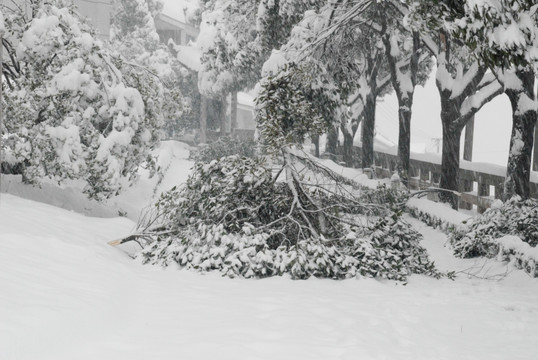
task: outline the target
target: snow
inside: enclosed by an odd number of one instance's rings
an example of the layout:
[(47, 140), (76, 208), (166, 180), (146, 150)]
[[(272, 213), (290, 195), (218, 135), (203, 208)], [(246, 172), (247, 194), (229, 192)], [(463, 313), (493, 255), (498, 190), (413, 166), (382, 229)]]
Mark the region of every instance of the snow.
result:
[(273, 50), (269, 59), (264, 62), (262, 69), (262, 76), (268, 76), (272, 74), (276, 74), (284, 65), (288, 63), (288, 59), (286, 57), (286, 52), (278, 50)]
[(518, 253), (524, 254), (524, 258), (533, 259), (531, 260), (538, 261), (538, 248), (532, 247), (527, 243), (521, 240), (519, 237), (511, 235), (507, 235), (495, 240), (496, 242), (502, 246), (506, 250), (510, 250), (514, 251)]
[(528, 112), (534, 112), (538, 111), (538, 101), (530, 98), (530, 97), (525, 94), (521, 94), (521, 95), (518, 100), (518, 104), (517, 108), (516, 115), (522, 115)]
[(179, 183), (185, 182), (188, 176), (193, 161), (188, 160), (190, 146), (174, 141), (163, 141), (153, 154), (157, 156), (157, 166), (163, 174), (149, 178), (149, 172), (143, 168), (138, 171), (139, 179), (134, 186), (105, 202), (99, 202), (89, 199), (81, 193), (84, 183), (76, 181), (67, 181), (60, 188), (53, 180), (45, 181), (38, 187), (22, 184), (20, 175), (2, 175), (1, 182), (1, 193), (8, 193), (19, 197), (44, 203), (89, 216), (109, 218), (117, 216), (120, 212), (133, 221), (137, 221), (141, 211), (157, 200), (161, 193), (168, 190)]
[[(456, 260), (443, 245), (446, 241), (445, 235), (412, 219), (408, 219), (425, 237), (423, 244), (441, 270), (454, 270), (461, 275), (454, 281), (412, 276), (408, 284), (364, 279), (340, 281), (322, 280), (293, 281), (287, 278), (256, 280), (227, 279), (215, 274), (201, 275), (197, 273), (140, 265), (121, 251), (105, 243), (133, 232), (134, 222), (125, 218), (95, 218), (3, 193), (0, 198), (0, 334), (0, 352), (4, 360), (91, 359), (194, 359), (498, 359), (532, 359), (538, 350), (535, 335), (538, 331), (538, 281), (508, 265), (490, 260)], [(159, 161), (171, 166), (162, 182), (162, 188), (183, 181), (189, 170), (188, 147), (168, 141), (161, 148)], [(147, 180), (138, 184), (122, 201), (150, 202), (155, 183)], [(52, 198), (64, 192), (50, 184), (43, 195)], [(73, 194), (65, 200), (73, 207), (80, 199)]]
[(470, 216), (456, 210), (452, 209), (449, 204), (431, 201), (425, 198), (419, 198), (413, 197), (408, 200), (407, 206), (414, 208), (424, 213), (426, 213), (457, 227), (462, 225), (470, 220)]
[(185, 66), (189, 69), (198, 72), (201, 70), (201, 55), (200, 50), (193, 46), (175, 45), (174, 49), (177, 51), (177, 58), (181, 63), (181, 64)]
[(0, 10), (0, 35), (2, 35), (4, 34), (6, 30), (5, 25), (3, 13)]
[(238, 92), (237, 97), (238, 104), (241, 104), (249, 107), (254, 108), (255, 104), (254, 101), (254, 97), (252, 96), (247, 93), (242, 92)]
[(188, 23), (190, 18), (194, 15), (195, 11), (199, 8), (199, 0), (158, 0), (163, 4), (163, 8), (162, 13), (184, 23)]

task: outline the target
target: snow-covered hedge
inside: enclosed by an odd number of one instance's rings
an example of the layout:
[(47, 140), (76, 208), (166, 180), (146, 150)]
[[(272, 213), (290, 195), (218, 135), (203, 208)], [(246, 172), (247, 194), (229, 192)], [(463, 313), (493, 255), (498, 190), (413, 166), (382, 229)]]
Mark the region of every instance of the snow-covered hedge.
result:
[[(233, 156), (209, 163), (198, 163), (184, 187), (165, 193), (154, 209), (162, 225), (145, 234), (149, 242), (138, 257), (145, 263), (167, 265), (176, 263), (183, 267), (200, 271), (217, 270), (230, 277), (238, 276), (248, 278), (289, 274), (293, 279), (304, 279), (312, 276), (339, 279), (361, 276), (405, 280), (410, 273), (422, 273), (439, 276), (419, 242), (421, 235), (417, 232), (396, 213), (389, 211), (380, 216), (351, 215), (330, 196), (320, 191), (309, 191), (298, 195), (295, 191), (305, 190), (277, 180), (263, 160)], [(307, 207), (308, 202), (297, 203), (294, 195), (323, 205), (323, 213)], [(353, 221), (353, 217), (361, 217), (361, 221)]]
[(435, 202), (422, 198), (413, 197), (408, 200), (406, 204), (406, 209), (411, 215), (420, 220), (429, 226), (437, 228), (446, 233), (449, 233), (457, 230), (460, 231), (466, 231), (468, 220), (470, 220), (469, 216), (451, 208), (449, 204)]
[(420, 235), (401, 219), (382, 218), (373, 226), (363, 229), (360, 234), (350, 231), (348, 237), (337, 242), (320, 239), (302, 240), (292, 245), (284, 243), (274, 248), (271, 244), (269, 232), (260, 232), (251, 226), (245, 226), (237, 232), (226, 231), (224, 224), (202, 224), (186, 226), (173, 237), (161, 237), (152, 243), (139, 255), (144, 263), (159, 264), (165, 266), (176, 263), (185, 268), (200, 271), (217, 270), (230, 277), (258, 278), (288, 274), (294, 279), (306, 279), (312, 276), (324, 278), (343, 279), (359, 276), (384, 278), (403, 281), (412, 273), (421, 273), (435, 276), (439, 276), (432, 262), (429, 261), (425, 251), (419, 244)]
[(257, 153), (257, 145), (254, 139), (241, 139), (233, 137), (221, 137), (214, 141), (200, 147), (191, 153), (190, 157), (197, 162), (204, 162), (208, 163), (213, 160), (217, 160), (223, 157), (235, 155), (251, 158), (255, 157)]
[[(133, 80), (119, 65), (122, 61), (113, 57), (104, 44), (97, 39), (91, 27), (79, 18), (74, 8), (65, 1), (56, 0), (49, 2), (34, 2), (30, 20), (25, 10), (10, 12), (6, 20), (8, 31), (6, 37), (16, 45), (10, 52), (10, 56), (18, 61), (18, 76), (7, 86), (2, 100), (5, 113), (5, 128), (3, 132), (6, 158), (28, 183), (39, 183), (45, 177), (61, 182), (70, 179), (80, 179), (86, 183), (85, 191), (90, 197), (101, 199), (113, 196), (136, 181), (139, 166), (144, 165), (152, 169), (154, 162), (149, 152), (157, 143), (163, 118), (148, 104), (153, 101), (148, 98), (149, 84), (142, 81), (138, 87)], [(138, 68), (139, 73), (145, 73), (144, 69)]]
[(504, 203), (497, 201), (483, 214), (475, 218), (467, 230), (454, 231), (449, 238), (454, 250), (455, 254), (462, 257), (471, 257), (482, 256), (493, 257), (497, 256), (503, 259), (514, 258), (518, 265), (534, 276), (538, 276), (536, 265), (538, 258), (538, 252), (536, 246), (538, 242), (538, 200), (530, 199), (523, 201), (517, 196)]

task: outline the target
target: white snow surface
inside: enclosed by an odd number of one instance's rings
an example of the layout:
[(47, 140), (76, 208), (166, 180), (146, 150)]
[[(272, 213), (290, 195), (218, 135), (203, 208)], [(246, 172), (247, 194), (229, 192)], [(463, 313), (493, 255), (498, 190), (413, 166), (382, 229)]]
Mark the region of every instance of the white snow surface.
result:
[(4, 34), (6, 30), (5, 25), (3, 13), (0, 10), (0, 34), (2, 35)]
[[(216, 274), (203, 275), (170, 267), (166, 269), (141, 265), (107, 242), (129, 234), (135, 223), (125, 218), (94, 218), (46, 204), (3, 193), (0, 197), (0, 357), (4, 360), (97, 359), (263, 359), (533, 359), (538, 351), (536, 336), (538, 332), (538, 280), (495, 260), (456, 260), (445, 247), (446, 236), (413, 219), (408, 219), (425, 237), (423, 243), (440, 270), (456, 270), (460, 276), (455, 280), (437, 280), (422, 276), (411, 276), (408, 284), (368, 279), (295, 281), (280, 277), (261, 280), (228, 279)], [(169, 141), (161, 151), (169, 157), (169, 168), (158, 189), (183, 181), (191, 165), (186, 159), (186, 147)], [(156, 184), (148, 180), (139, 183), (122, 201), (133, 201), (133, 206), (151, 201)], [(51, 186), (46, 189), (50, 199), (66, 190)], [(72, 203), (81, 200), (73, 196)]]
[(162, 13), (184, 23), (188, 23), (190, 19), (194, 14), (200, 5), (198, 0), (158, 0), (163, 4), (163, 8)]
[(419, 210), (423, 212), (434, 216), (448, 223), (457, 227), (462, 225), (470, 220), (472, 218), (470, 216), (456, 210), (452, 209), (450, 205), (445, 203), (440, 203), (431, 201), (425, 198), (419, 198), (413, 197), (408, 200), (407, 204), (408, 206)]

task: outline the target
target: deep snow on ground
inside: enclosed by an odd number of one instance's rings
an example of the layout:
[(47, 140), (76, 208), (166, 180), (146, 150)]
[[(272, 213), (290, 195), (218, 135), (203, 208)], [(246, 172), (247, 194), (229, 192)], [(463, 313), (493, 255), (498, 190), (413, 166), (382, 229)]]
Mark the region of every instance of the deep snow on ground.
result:
[[(508, 265), (489, 260), (456, 260), (444, 246), (446, 236), (413, 219), (408, 220), (425, 235), (424, 244), (440, 269), (459, 271), (457, 280), (437, 280), (421, 276), (412, 276), (408, 284), (368, 279), (338, 281), (314, 279), (299, 282), (284, 278), (257, 280), (227, 279), (215, 273), (203, 275), (173, 268), (164, 269), (140, 265), (119, 249), (107, 245), (107, 241), (129, 234), (134, 228), (134, 222), (125, 218), (95, 218), (3, 193), (0, 198), (0, 359), (101, 359), (325, 359), (534, 359), (538, 350), (538, 281)], [(175, 159), (165, 179), (179, 179), (187, 173), (189, 164), (185, 159)], [(140, 183), (136, 193), (146, 196), (154, 192)], [(146, 203), (134, 193), (123, 197)], [(179, 151), (179, 145), (171, 143), (170, 147)]]
[(27, 199), (34, 200), (52, 205), (83, 214), (96, 217), (117, 217), (120, 213), (134, 221), (138, 220), (141, 211), (156, 201), (162, 192), (170, 189), (175, 185), (185, 182), (190, 172), (192, 162), (188, 160), (190, 148), (187, 144), (174, 141), (163, 141), (158, 149), (154, 153), (157, 157), (156, 165), (159, 170), (154, 176), (149, 177), (149, 171), (142, 168), (139, 172), (139, 179), (136, 184), (116, 197), (102, 203), (90, 200), (82, 193), (83, 185), (75, 181), (67, 182), (60, 187), (53, 180), (45, 181), (37, 187), (21, 184), (21, 176), (2, 175), (1, 191), (9, 193)]

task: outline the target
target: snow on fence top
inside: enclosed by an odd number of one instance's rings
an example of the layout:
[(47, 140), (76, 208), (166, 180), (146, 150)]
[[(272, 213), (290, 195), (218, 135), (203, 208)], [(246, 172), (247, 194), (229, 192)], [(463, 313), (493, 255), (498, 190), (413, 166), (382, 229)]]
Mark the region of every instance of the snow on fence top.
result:
[[(461, 160), (458, 174), (461, 194), (459, 204), (460, 208), (471, 209), (474, 204), (480, 213), (489, 208), (494, 199), (502, 198), (503, 187), (506, 171), (506, 167), (492, 164), (472, 162)], [(438, 187), (441, 173), (441, 159), (439, 154), (423, 154), (411, 153), (410, 168), (410, 188), (415, 189), (425, 189), (429, 187)], [(379, 177), (389, 178), (396, 171), (397, 159), (395, 147), (376, 143), (374, 154), (375, 170)], [(532, 197), (538, 198), (538, 172), (531, 172), (530, 192)], [(360, 152), (360, 146), (354, 146)]]

